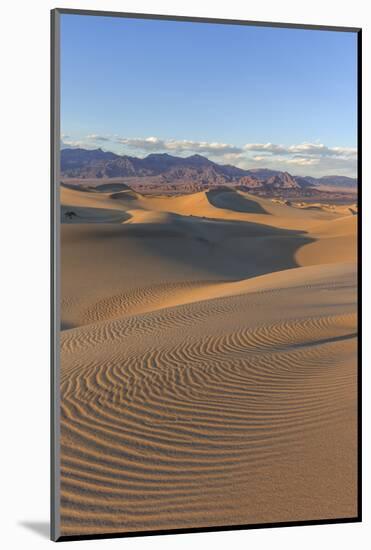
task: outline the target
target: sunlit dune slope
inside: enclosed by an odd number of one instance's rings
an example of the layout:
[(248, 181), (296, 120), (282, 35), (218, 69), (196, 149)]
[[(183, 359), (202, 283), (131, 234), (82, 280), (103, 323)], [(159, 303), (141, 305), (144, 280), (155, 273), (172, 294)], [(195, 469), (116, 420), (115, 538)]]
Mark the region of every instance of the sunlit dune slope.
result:
[(357, 215), (350, 215), (335, 219), (318, 225), (313, 228), (310, 234), (313, 242), (307, 244), (298, 250), (296, 257), (297, 262), (301, 265), (307, 265), (324, 263), (349, 262), (355, 263), (357, 258)]
[(150, 312), (91, 323), (62, 333), (62, 522), (64, 534), (179, 528), (188, 525), (195, 527), (354, 516), (356, 503), (355, 432), (356, 404), (355, 345), (355, 274), (351, 266), (323, 268), (316, 266), (291, 270), (287, 279), (283, 271), (277, 281), (256, 281), (254, 290), (238, 288), (238, 294), (224, 295)]

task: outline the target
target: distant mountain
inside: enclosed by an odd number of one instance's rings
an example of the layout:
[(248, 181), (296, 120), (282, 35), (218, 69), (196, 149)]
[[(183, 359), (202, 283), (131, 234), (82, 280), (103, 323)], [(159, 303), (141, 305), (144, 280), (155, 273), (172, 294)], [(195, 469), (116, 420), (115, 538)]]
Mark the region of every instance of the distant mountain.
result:
[(105, 152), (100, 149), (92, 150), (88, 150), (77, 148), (73, 149), (62, 149), (61, 154), (61, 168), (62, 172), (80, 173), (89, 168), (89, 166), (95, 165), (104, 165), (102, 164), (121, 158), (117, 155), (110, 152)]
[(246, 170), (230, 165), (221, 165), (197, 154), (185, 158), (166, 154), (150, 154), (144, 158), (140, 158), (106, 152), (101, 149), (89, 150), (78, 148), (61, 150), (61, 175), (65, 178), (105, 179), (110, 178), (134, 178), (144, 184), (169, 188), (180, 187), (193, 190), (211, 186), (229, 185), (266, 192), (305, 190), (321, 185), (339, 187), (356, 188), (357, 184), (355, 179), (339, 176), (330, 176), (320, 178), (293, 176), (287, 172), (265, 169), (254, 169)]
[(282, 172), (284, 173), (279, 173), (268, 178), (265, 182), (266, 185), (281, 189), (287, 189), (300, 188), (303, 186), (298, 182), (297, 182), (295, 178), (286, 172)]
[(66, 177), (102, 178), (107, 177), (137, 177), (166, 175), (170, 178), (176, 179), (180, 177), (196, 175), (202, 175), (203, 172), (208, 173), (208, 177), (215, 178), (220, 175), (228, 181), (245, 175), (246, 171), (230, 165), (219, 165), (200, 155), (193, 155), (186, 158), (173, 156), (168, 154), (150, 154), (144, 158), (140, 158), (105, 152), (100, 149), (92, 150), (79, 149), (61, 149), (61, 173)]
[(261, 180), (265, 180), (271, 177), (278, 175), (282, 173), (281, 171), (263, 168), (251, 168), (253, 169), (249, 169), (249, 173), (253, 176)]
[(317, 184), (321, 184), (323, 185), (341, 187), (356, 188), (357, 186), (357, 181), (356, 179), (344, 176), (339, 176), (334, 175), (330, 176), (326, 176), (322, 177), (317, 180)]

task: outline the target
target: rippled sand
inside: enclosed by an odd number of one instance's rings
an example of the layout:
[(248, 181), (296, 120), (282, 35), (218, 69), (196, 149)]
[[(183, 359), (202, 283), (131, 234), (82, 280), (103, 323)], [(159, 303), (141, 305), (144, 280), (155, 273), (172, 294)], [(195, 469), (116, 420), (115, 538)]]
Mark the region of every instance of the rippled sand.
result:
[[(62, 188), (62, 298), (61, 377), (62, 427), (61, 528), (64, 535), (169, 529), (347, 517), (356, 516), (356, 252), (356, 216), (334, 211), (298, 209), (233, 191), (222, 190), (179, 197), (143, 197), (127, 189), (90, 192)], [(63, 218), (64, 212), (75, 212), (70, 221)]]

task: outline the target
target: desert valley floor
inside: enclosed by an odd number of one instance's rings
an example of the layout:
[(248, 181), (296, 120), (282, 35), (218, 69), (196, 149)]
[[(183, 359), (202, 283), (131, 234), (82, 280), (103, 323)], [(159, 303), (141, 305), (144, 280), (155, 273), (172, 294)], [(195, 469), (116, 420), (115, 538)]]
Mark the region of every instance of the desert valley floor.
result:
[(155, 530), (354, 517), (357, 513), (357, 468), (356, 209), (353, 205), (289, 204), (223, 188), (181, 196), (142, 196), (122, 184), (104, 184), (93, 189), (61, 185), (61, 329), (61, 533), (67, 535)]

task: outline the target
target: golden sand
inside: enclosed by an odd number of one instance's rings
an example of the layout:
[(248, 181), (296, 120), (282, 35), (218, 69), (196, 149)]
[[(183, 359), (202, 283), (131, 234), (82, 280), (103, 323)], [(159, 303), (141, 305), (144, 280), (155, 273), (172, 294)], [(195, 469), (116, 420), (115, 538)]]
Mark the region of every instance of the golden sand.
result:
[(62, 528), (63, 535), (185, 528), (348, 517), (356, 516), (356, 224), (357, 216), (345, 208), (298, 208), (226, 189), (173, 197), (160, 196), (144, 197), (130, 190), (82, 191), (61, 187), (62, 213), (62, 307), (61, 360), (62, 438), (61, 458)]

